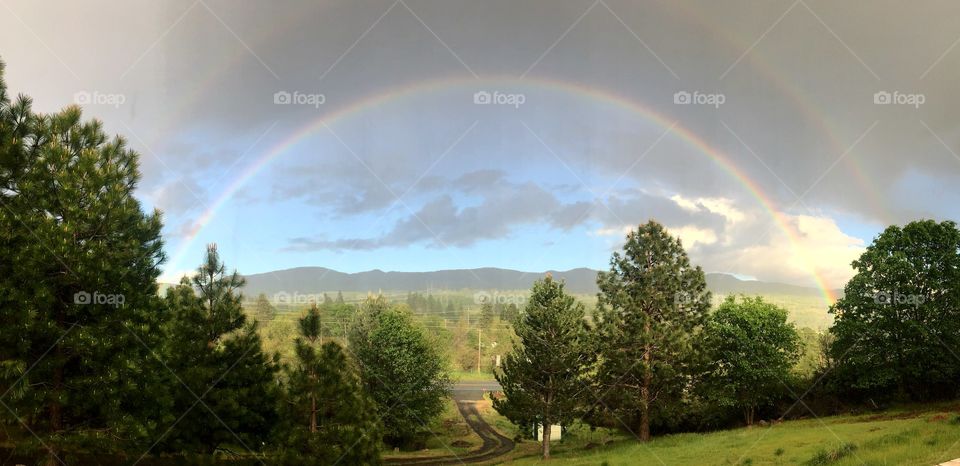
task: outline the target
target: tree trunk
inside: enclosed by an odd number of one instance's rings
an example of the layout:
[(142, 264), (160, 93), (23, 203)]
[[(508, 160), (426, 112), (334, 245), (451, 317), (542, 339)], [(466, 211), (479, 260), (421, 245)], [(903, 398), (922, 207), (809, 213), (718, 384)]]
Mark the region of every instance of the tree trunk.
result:
[(317, 430), (317, 417), (316, 396), (311, 394), (311, 404), (310, 427), (310, 432), (314, 434)]
[[(652, 369), (651, 365), (652, 357), (652, 348), (649, 342), (645, 344), (643, 357), (644, 363), (644, 373), (642, 378), (641, 393), (641, 415), (639, 433), (640, 441), (645, 442), (649, 441), (650, 437), (649, 415), (650, 409), (650, 387), (652, 383)], [(648, 341), (651, 335), (651, 327), (648, 315), (648, 319), (644, 326), (645, 333)]]
[(550, 441), (551, 437), (552, 425), (545, 423), (543, 425), (542, 448), (543, 459), (550, 459)]

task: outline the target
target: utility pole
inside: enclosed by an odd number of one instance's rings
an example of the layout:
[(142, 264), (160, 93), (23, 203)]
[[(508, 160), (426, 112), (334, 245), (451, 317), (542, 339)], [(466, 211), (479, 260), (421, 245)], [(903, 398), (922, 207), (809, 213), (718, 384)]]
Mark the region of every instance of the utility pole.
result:
[(482, 328), (478, 328), (478, 374), (482, 373), (481, 372), (481, 342)]

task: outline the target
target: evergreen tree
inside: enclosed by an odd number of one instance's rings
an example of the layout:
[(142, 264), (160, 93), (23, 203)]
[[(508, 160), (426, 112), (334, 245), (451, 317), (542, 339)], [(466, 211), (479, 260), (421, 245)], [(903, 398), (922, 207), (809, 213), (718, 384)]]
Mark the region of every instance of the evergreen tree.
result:
[(689, 377), (693, 373), (691, 340), (696, 329), (702, 325), (709, 307), (710, 298), (702, 269), (691, 265), (680, 241), (671, 237), (661, 224), (651, 221), (628, 233), (622, 255), (615, 251), (610, 262), (610, 271), (598, 273), (598, 287), (597, 332), (600, 345), (600, 363), (597, 374), (598, 392), (604, 394), (598, 404), (617, 418), (633, 422), (640, 440), (647, 441), (650, 436), (651, 417), (661, 422), (669, 419), (679, 397), (686, 391)]
[(256, 320), (264, 324), (273, 320), (276, 315), (276, 310), (269, 301), (264, 293), (260, 293), (256, 301), (254, 313)]
[(495, 374), (506, 398), (494, 399), (492, 407), (523, 429), (535, 423), (543, 425), (542, 454), (544, 459), (550, 459), (551, 424), (567, 425), (579, 416), (583, 407), (588, 385), (586, 378), (594, 353), (589, 342), (588, 328), (584, 319), (584, 306), (565, 292), (563, 283), (555, 281), (548, 275), (544, 280), (538, 280), (533, 286), (526, 314), (514, 322), (514, 330), (519, 338), (513, 351), (506, 356), (501, 371)]
[(278, 393), (276, 378), (279, 355), (271, 357), (264, 352), (255, 322), (249, 324), (242, 310), (239, 290), (245, 282), (237, 273), (227, 274), (215, 245), (209, 245), (203, 263), (192, 280), (185, 277), (179, 286), (168, 290), (167, 303), (173, 314), (168, 348), (169, 360), (168, 365), (184, 386), (176, 386), (174, 413), (184, 413), (164, 440), (166, 448), (181, 451), (212, 451), (223, 443), (239, 444), (250, 450), (259, 448), (277, 421), (276, 404)]
[(329, 305), (333, 304), (333, 300), (325, 291), (323, 294), (323, 304), (325, 305)]
[(479, 324), (481, 328), (489, 328), (493, 321), (495, 316), (494, 305), (490, 300), (486, 300), (481, 304)]
[(156, 374), (162, 370), (150, 356), (150, 348), (158, 345), (160, 310), (156, 281), (163, 258), (160, 213), (145, 214), (134, 194), (139, 180), (138, 157), (120, 137), (108, 138), (98, 121), (83, 122), (79, 107), (70, 107), (53, 115), (33, 115), (29, 98), (21, 96), (11, 104), (0, 69), (0, 329), (0, 393), (9, 410), (0, 408), (0, 421), (25, 425), (55, 451), (87, 432), (98, 432), (97, 438), (110, 440), (99, 447), (121, 448), (124, 444), (151, 435), (160, 412), (168, 407), (162, 384), (156, 383)]
[(375, 401), (385, 429), (384, 438), (388, 443), (399, 446), (411, 446), (416, 437), (429, 423), (443, 412), (444, 400), (449, 393), (450, 383), (446, 369), (447, 363), (440, 352), (427, 337), (423, 330), (416, 325), (409, 314), (389, 305), (384, 297), (370, 297), (361, 307), (360, 315), (351, 329), (349, 337), (349, 348), (356, 356), (361, 368), (364, 385)]
[(336, 300), (336, 304), (344, 304), (345, 302), (341, 291), (338, 291)]
[(890, 225), (852, 265), (857, 273), (846, 285), (843, 296), (830, 310), (837, 315), (830, 332), (836, 338), (829, 351), (836, 364), (837, 386), (852, 395), (907, 398), (917, 400), (955, 396), (956, 381), (960, 375), (960, 362), (949, 354), (960, 347), (960, 231), (954, 222), (914, 221), (902, 227)]
[(294, 368), (290, 371), (285, 410), (286, 416), (286, 444), (300, 454), (295, 457), (297, 462), (312, 461), (318, 464), (371, 464), (379, 462), (381, 431), (373, 401), (365, 391), (357, 369), (339, 344), (332, 342), (321, 344), (321, 314), (315, 305), (299, 321), (300, 336), (295, 341), (296, 360)]

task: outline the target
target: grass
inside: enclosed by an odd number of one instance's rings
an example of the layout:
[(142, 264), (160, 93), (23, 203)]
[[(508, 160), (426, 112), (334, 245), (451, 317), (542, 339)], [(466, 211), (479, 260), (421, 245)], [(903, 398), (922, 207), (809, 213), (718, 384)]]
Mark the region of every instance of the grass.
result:
[(429, 426), (430, 434), (427, 439), (425, 449), (405, 452), (389, 450), (382, 451), (384, 458), (405, 458), (431, 456), (440, 456), (454, 454), (461, 455), (480, 447), (482, 440), (466, 423), (456, 407), (456, 403), (451, 399), (447, 399), (445, 409), (441, 416)]
[[(657, 437), (647, 444), (640, 444), (619, 432), (600, 429), (592, 432), (584, 426), (573, 427), (561, 441), (552, 444), (552, 463), (568, 465), (628, 464), (711, 465), (771, 465), (794, 464), (844, 466), (850, 465), (937, 464), (960, 456), (960, 425), (956, 421), (960, 407), (953, 405), (927, 405), (907, 407), (879, 414), (840, 416), (784, 422), (767, 427), (746, 428), (715, 432), (678, 434)], [(498, 461), (522, 464), (539, 464), (539, 443), (527, 440), (520, 444), (514, 452)], [(495, 413), (487, 422), (496, 422)]]
[(478, 373), (476, 370), (470, 371), (453, 370), (449, 372), (451, 380), (455, 382), (495, 381), (494, 374), (485, 371)]

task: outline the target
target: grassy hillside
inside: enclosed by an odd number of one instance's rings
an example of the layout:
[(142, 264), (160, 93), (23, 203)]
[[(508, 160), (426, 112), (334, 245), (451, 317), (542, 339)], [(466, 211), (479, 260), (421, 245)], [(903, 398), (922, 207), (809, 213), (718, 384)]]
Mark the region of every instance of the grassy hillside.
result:
[[(937, 464), (960, 456), (960, 406), (940, 406), (906, 407), (875, 415), (841, 416), (785, 422), (767, 427), (762, 426), (701, 434), (681, 434), (658, 437), (646, 445), (640, 444), (618, 432), (599, 430), (592, 432), (585, 428), (575, 428), (560, 442), (554, 443), (552, 464), (575, 465), (631, 465), (635, 464), (704, 465), (780, 465), (784, 464), (837, 465)], [(538, 445), (532, 441), (526, 441), (509, 457), (500, 460), (514, 464), (539, 464)], [(495, 412), (490, 418), (501, 428), (510, 428), (497, 421)]]

